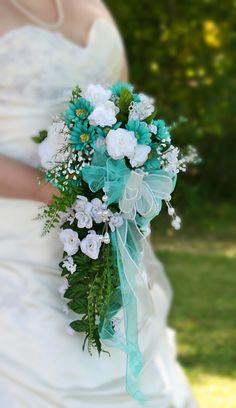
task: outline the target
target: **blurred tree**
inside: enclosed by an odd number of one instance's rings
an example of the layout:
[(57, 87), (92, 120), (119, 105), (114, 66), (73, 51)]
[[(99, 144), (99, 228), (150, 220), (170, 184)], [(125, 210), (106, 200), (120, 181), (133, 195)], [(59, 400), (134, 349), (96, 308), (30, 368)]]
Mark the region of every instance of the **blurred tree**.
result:
[(203, 160), (202, 164), (190, 172), (180, 183), (181, 196), (185, 189), (186, 183), (191, 186), (188, 194), (192, 194), (197, 200), (202, 200), (203, 196), (207, 199), (228, 200), (236, 195), (234, 187), (235, 183), (234, 174), (236, 155), (236, 79), (234, 63), (236, 59), (236, 1), (219, 2), (215, 0), (200, 0), (195, 2), (172, 0), (138, 0), (121, 1), (107, 0), (106, 2), (116, 18), (121, 30), (127, 50), (130, 67), (130, 79), (139, 89), (155, 96), (161, 117), (166, 118), (169, 123), (177, 121), (182, 117), (187, 118), (187, 122), (182, 121), (173, 132), (176, 143), (181, 145), (192, 144), (198, 147)]

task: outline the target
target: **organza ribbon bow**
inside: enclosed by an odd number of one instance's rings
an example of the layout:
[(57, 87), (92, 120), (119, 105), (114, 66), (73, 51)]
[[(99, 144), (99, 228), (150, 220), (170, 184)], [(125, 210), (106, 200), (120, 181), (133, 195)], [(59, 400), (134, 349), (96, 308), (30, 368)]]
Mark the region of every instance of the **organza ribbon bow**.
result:
[(150, 220), (160, 213), (162, 204), (162, 200), (167, 200), (173, 190), (173, 180), (167, 173), (161, 170), (156, 171), (149, 174), (141, 170), (137, 170), (135, 171), (131, 171), (130, 175), (124, 189), (123, 195), (119, 202), (119, 207), (126, 219), (134, 220), (137, 213), (143, 217)]

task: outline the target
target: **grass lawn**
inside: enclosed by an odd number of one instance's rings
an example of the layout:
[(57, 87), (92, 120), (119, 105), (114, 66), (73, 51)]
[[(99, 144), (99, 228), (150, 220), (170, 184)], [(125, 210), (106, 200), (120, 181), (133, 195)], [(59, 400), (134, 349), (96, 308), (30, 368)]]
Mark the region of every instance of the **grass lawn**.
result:
[(216, 251), (206, 251), (207, 243), (206, 241), (203, 252), (191, 251), (191, 241), (186, 248), (183, 244), (182, 251), (177, 239), (175, 251), (175, 239), (170, 249), (159, 249), (158, 255), (165, 265), (166, 269), (174, 290), (175, 295), (170, 320), (170, 325), (177, 330), (177, 336), (179, 348), (179, 359), (186, 371), (192, 384), (193, 389), (201, 408), (236, 408), (236, 257), (224, 254), (219, 255)]

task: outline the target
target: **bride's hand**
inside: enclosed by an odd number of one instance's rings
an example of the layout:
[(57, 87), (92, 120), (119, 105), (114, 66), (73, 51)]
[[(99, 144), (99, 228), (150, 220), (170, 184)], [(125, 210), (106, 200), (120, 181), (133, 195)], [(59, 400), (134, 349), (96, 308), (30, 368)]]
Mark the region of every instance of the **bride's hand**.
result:
[(49, 182), (41, 181), (35, 195), (35, 200), (38, 201), (42, 202), (46, 204), (51, 204), (53, 201), (53, 196), (59, 196), (60, 194), (59, 190), (50, 183)]

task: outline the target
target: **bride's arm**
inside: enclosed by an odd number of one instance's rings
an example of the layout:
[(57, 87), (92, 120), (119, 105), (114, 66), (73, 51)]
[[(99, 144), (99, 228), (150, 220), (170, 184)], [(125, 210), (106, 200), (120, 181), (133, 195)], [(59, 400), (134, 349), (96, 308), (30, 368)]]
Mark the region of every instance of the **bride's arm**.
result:
[(38, 201), (46, 203), (51, 203), (53, 194), (58, 194), (58, 190), (49, 183), (43, 182), (43, 181), (39, 184), (38, 180), (42, 175), (39, 170), (15, 160), (2, 155), (0, 155), (0, 196), (2, 197), (24, 199)]

